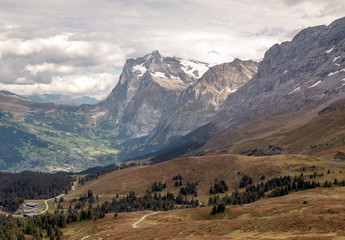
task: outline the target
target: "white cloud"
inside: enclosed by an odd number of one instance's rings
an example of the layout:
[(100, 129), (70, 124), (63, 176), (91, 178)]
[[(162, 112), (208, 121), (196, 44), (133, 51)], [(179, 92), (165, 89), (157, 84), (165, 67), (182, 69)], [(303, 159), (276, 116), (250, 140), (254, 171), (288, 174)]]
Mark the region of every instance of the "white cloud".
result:
[(99, 73), (88, 76), (68, 75), (69, 76), (57, 77), (53, 78), (51, 84), (38, 83), (25, 85), (16, 83), (24, 83), (27, 81), (23, 78), (17, 78), (13, 84), (8, 84), (0, 83), (0, 89), (6, 89), (10, 91), (15, 92), (22, 95), (27, 95), (31, 94), (35, 92), (44, 93), (59, 93), (63, 94), (68, 93), (72, 95), (79, 96), (83, 96), (86, 92), (88, 96), (92, 96), (98, 99), (102, 99), (106, 97), (110, 92), (113, 87), (117, 82), (118, 77), (119, 79), (119, 74), (103, 73)]
[(127, 58), (142, 56), (155, 49), (167, 56), (175, 56), (212, 63), (218, 63), (230, 61), (235, 58), (260, 60), (268, 48), (278, 42), (289, 40), (300, 30), (306, 27), (329, 23), (337, 18), (345, 16), (345, 6), (342, 0), (325, 1), (321, 0), (244, 0), (240, 1), (230, 0), (176, 0), (126, 0), (110, 1), (106, 0), (92, 1), (77, 0), (73, 1), (62, 0), (56, 1), (31, 0), (25, 1), (15, 0), (7, 2), (0, 1), (0, 53), (0, 88), (20, 93), (45, 92), (98, 96), (103, 97), (111, 91), (117, 81), (118, 74)]

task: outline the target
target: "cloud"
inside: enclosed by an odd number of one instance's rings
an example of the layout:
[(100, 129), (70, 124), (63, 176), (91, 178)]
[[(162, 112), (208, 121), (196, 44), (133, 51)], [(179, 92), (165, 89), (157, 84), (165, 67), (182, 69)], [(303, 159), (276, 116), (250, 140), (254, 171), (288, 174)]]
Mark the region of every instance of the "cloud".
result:
[(0, 0), (0, 53), (0, 87), (21, 94), (38, 93), (61, 93), (75, 95), (88, 95), (100, 98), (105, 97), (117, 83), (119, 73), (127, 58), (142, 56), (155, 49), (167, 56), (175, 56), (194, 59), (214, 64), (230, 61), (235, 58), (260, 60), (268, 48), (278, 42), (289, 40), (300, 30), (306, 27), (329, 23), (334, 20), (345, 15), (345, 6), (342, 0), (325, 1), (321, 0), (244, 0), (240, 1), (228, 0), (188, 0), (184, 1), (166, 0), (123, 0), (111, 1), (107, 0), (91, 1), (78, 0), (72, 1), (62, 0), (56, 1), (31, 0), (25, 1), (15, 0), (6, 2)]

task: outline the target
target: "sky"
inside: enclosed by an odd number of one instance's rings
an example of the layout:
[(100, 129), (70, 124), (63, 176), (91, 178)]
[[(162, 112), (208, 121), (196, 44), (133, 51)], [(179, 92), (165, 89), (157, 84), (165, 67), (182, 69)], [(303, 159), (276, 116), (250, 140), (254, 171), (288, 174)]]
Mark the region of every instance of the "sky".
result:
[(275, 44), (290, 40), (303, 28), (319, 25), (329, 25), (332, 21), (345, 16), (345, 5), (343, 0), (206, 0), (63, 0), (10, 0), (6, 1), (0, 0), (0, 90), (7, 90), (23, 95), (38, 93), (57, 93), (75, 96), (91, 96), (103, 100), (116, 84), (126, 59), (140, 57), (157, 49), (162, 55), (193, 59), (213, 64), (229, 62), (235, 58), (261, 60), (266, 50)]

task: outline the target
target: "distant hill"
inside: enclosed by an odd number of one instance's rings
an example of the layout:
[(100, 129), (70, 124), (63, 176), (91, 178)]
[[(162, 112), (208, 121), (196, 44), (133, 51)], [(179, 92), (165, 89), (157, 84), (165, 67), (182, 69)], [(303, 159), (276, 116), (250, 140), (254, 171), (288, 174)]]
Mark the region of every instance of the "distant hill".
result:
[(32, 95), (25, 96), (34, 102), (41, 103), (52, 103), (59, 104), (72, 105), (91, 104), (95, 104), (99, 102), (100, 101), (95, 98), (87, 96), (79, 97), (72, 97), (68, 95), (58, 94), (32, 94)]

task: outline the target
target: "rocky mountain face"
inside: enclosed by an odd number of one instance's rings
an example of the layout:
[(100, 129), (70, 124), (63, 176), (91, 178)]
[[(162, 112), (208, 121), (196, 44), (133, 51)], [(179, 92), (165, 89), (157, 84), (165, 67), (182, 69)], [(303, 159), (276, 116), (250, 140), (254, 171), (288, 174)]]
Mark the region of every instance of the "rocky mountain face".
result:
[[(212, 122), (212, 128), (209, 133), (209, 138), (200, 150), (204, 152), (217, 147), (232, 145), (234, 141), (244, 140), (246, 133), (241, 136), (233, 134), (240, 129), (245, 129), (254, 122), (261, 119), (263, 123), (272, 119), (276, 116), (295, 113), (306, 114), (314, 113), (315, 114), (331, 102), (345, 97), (345, 18), (341, 18), (328, 26), (311, 27), (303, 30), (294, 37), (292, 41), (274, 45), (266, 52), (263, 60), (260, 64), (256, 75), (247, 83), (226, 99), (222, 108)], [(276, 130), (289, 123), (281, 116), (281, 125), (267, 127), (266, 132)], [(203, 130), (199, 130), (191, 134), (190, 138), (202, 138)]]
[(219, 110), (228, 96), (233, 93), (239, 88), (246, 83), (253, 77), (257, 70), (258, 63), (253, 61), (243, 61), (236, 59), (230, 63), (226, 63), (210, 67), (208, 71), (194, 84), (188, 87), (177, 96), (176, 103), (173, 107), (171, 112), (162, 117), (154, 130), (151, 133), (145, 143), (156, 145), (160, 143), (167, 143), (172, 139), (178, 136), (182, 136), (187, 134), (193, 130), (213, 120)]
[(322, 108), (331, 102), (344, 96), (345, 66), (345, 18), (337, 20), (328, 26), (320, 26), (307, 28), (296, 35), (291, 42), (285, 42), (279, 45), (275, 45), (267, 51), (255, 77), (239, 90), (236, 94), (229, 96), (223, 109), (218, 118), (220, 122), (223, 122), (225, 117), (230, 125), (237, 114), (257, 117), (269, 114), (287, 113), (302, 110), (314, 106), (317, 108)]
[(100, 107), (105, 114), (106, 118), (110, 120), (113, 125), (120, 134), (133, 138), (138, 138), (148, 135), (157, 124), (161, 117), (163, 112), (170, 106), (175, 103), (178, 93), (185, 89), (192, 84), (208, 69), (208, 65), (204, 63), (193, 61), (186, 61), (168, 57), (164, 59), (157, 50), (141, 58), (127, 60), (118, 83), (109, 96), (104, 101), (100, 103)]
[(99, 116), (98, 124), (105, 126), (123, 136), (129, 139), (138, 138), (145, 138), (145, 145), (157, 145), (168, 143), (172, 138), (186, 134), (208, 122), (213, 118), (228, 95), (234, 92), (251, 78), (257, 72), (257, 63), (253, 61), (242, 61), (237, 59), (232, 62), (210, 67), (205, 63), (192, 60), (186, 60), (173, 57), (162, 57), (158, 51), (155, 51), (141, 58), (127, 60), (118, 83), (109, 96), (99, 104), (99, 108), (95, 116)]

